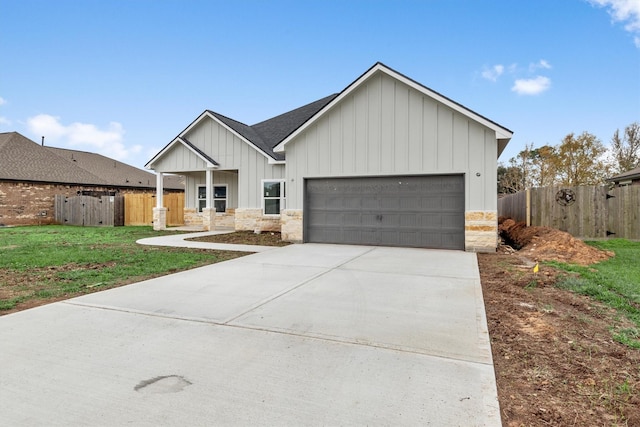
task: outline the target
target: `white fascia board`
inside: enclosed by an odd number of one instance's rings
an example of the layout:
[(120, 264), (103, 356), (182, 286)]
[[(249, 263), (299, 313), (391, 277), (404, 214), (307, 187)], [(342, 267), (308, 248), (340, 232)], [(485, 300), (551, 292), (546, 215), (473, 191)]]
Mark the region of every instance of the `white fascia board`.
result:
[(346, 97), (374, 74), (380, 71), (404, 83), (410, 87), (424, 94), (458, 112), (495, 131), (497, 139), (510, 139), (513, 135), (513, 133), (485, 118), (441, 95), (410, 79), (403, 75), (392, 70), (380, 63), (378, 63), (349, 86), (328, 104), (319, 111), (314, 116), (277, 145), (274, 149), (274, 152), (285, 152), (285, 145), (295, 138), (308, 127), (316, 121), (326, 112), (332, 108)]
[(153, 163), (159, 159), (164, 156), (164, 154), (170, 150), (176, 143), (181, 143), (178, 138), (176, 138), (168, 144), (158, 153), (148, 162), (145, 166), (146, 169), (153, 170)]
[(276, 160), (270, 157), (269, 156), (268, 164), (277, 165), (285, 165), (286, 163), (286, 161), (284, 160)]
[(155, 156), (145, 167), (147, 169), (153, 170), (152, 164), (156, 161), (161, 158), (177, 144), (181, 144), (182, 146), (186, 148), (206, 163), (206, 168), (216, 169), (220, 167), (213, 164), (199, 153), (187, 144), (182, 141), (180, 137), (177, 137), (172, 141)]
[(183, 136), (187, 133), (192, 129), (204, 119), (205, 116), (213, 120), (224, 128), (229, 131), (235, 135), (241, 140), (257, 151), (269, 160), (275, 160), (244, 137), (226, 124), (218, 119), (207, 110), (206, 110), (179, 135)]

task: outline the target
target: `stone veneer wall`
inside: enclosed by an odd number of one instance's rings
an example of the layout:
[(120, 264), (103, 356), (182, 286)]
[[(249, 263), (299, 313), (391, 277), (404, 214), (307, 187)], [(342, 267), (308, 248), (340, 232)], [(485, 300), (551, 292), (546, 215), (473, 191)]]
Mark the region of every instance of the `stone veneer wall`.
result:
[(197, 212), (197, 209), (193, 208), (189, 208), (185, 207), (183, 210), (184, 220), (184, 226), (203, 226), (203, 219), (200, 213)]
[[(214, 221), (215, 228), (235, 228), (235, 209), (227, 209), (227, 212), (223, 213), (216, 213)], [(204, 218), (203, 213), (199, 213), (195, 208), (184, 208), (184, 222), (185, 226), (204, 226)]]
[(280, 216), (266, 216), (262, 214), (262, 209), (238, 208), (235, 211), (235, 230), (240, 231), (245, 231), (247, 230), (256, 232), (273, 231), (281, 232)]
[(223, 228), (235, 228), (235, 209), (227, 209), (227, 211), (223, 213), (217, 213), (215, 220), (215, 226)]
[(287, 210), (283, 210), (281, 214), (281, 230), (282, 240), (290, 242), (299, 243), (303, 242), (303, 210), (289, 209)]
[(467, 211), (465, 214), (465, 250), (475, 252), (495, 252), (498, 244), (498, 230), (497, 211)]

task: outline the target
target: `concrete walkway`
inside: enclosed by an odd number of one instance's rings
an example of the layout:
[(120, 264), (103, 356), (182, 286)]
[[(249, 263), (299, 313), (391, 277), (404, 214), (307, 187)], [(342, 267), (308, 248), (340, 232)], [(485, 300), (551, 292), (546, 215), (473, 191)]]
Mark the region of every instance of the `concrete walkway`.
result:
[(0, 317), (0, 425), (110, 425), (368, 425), (501, 426), (495, 379), (475, 254), (454, 251), (306, 244), (293, 245)]
[(198, 232), (182, 234), (169, 235), (140, 239), (136, 243), (143, 245), (179, 247), (203, 249), (224, 250), (246, 252), (262, 252), (275, 249), (273, 246), (247, 245), (191, 241), (187, 239), (205, 236), (233, 233), (233, 229), (222, 230)]

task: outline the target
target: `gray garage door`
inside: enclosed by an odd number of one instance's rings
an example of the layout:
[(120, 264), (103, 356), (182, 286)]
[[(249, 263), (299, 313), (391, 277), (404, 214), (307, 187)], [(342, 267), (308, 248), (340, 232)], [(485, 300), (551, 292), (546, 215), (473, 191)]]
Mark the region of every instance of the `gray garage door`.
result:
[(304, 240), (309, 242), (456, 249), (464, 249), (464, 180), (462, 175), (446, 175), (442, 176), (410, 176), (309, 179), (305, 181)]

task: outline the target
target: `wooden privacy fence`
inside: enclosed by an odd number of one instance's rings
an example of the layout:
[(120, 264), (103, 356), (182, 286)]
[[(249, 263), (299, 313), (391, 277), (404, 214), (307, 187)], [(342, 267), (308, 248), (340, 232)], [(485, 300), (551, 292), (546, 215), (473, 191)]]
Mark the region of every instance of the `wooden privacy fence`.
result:
[(65, 197), (64, 195), (56, 195), (54, 203), (55, 221), (60, 224), (84, 226), (120, 226), (124, 225), (124, 200), (122, 196), (104, 196), (100, 197), (84, 196)]
[[(155, 194), (125, 194), (124, 199), (125, 225), (151, 225), (153, 220), (153, 209), (156, 204), (156, 199)], [(184, 193), (168, 193), (163, 196), (163, 204), (167, 209), (167, 226), (178, 226), (184, 224)]]
[(533, 226), (546, 226), (569, 232), (573, 236), (583, 238), (604, 238), (608, 237), (632, 239), (640, 239), (640, 186), (629, 186), (609, 188), (605, 186), (554, 187), (534, 188), (498, 199), (498, 216), (510, 217), (517, 221), (521, 221)]

